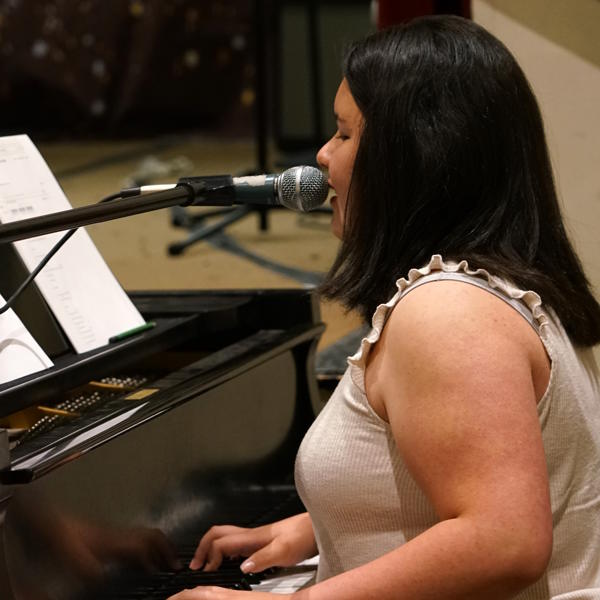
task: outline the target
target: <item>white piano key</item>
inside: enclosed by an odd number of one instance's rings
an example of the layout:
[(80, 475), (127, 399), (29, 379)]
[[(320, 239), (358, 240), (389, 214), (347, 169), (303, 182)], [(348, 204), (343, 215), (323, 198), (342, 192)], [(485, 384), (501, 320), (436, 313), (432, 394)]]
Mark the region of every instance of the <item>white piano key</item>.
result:
[(315, 580), (319, 557), (317, 556), (300, 563), (293, 567), (284, 568), (278, 569), (274, 575), (265, 579), (258, 584), (251, 586), (253, 590), (278, 594), (290, 594), (313, 584)]

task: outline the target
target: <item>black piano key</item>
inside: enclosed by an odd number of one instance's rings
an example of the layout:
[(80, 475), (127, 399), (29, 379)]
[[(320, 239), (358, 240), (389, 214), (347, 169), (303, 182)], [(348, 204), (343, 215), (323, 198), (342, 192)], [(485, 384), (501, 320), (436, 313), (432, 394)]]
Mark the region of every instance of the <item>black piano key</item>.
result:
[(110, 597), (114, 600), (124, 599), (129, 600), (146, 599), (151, 600), (158, 598), (163, 599), (180, 591), (200, 586), (217, 586), (230, 589), (251, 591), (251, 584), (240, 571), (238, 574), (191, 572), (174, 574), (168, 573), (153, 577), (142, 585), (137, 587), (133, 590)]
[[(174, 572), (166, 571), (149, 575), (142, 583), (127, 591), (121, 590), (115, 595), (110, 595), (108, 600), (162, 600), (184, 589), (205, 585), (214, 585), (231, 589), (252, 590), (251, 586), (261, 582), (270, 575), (276, 573), (277, 569), (269, 569), (265, 572), (253, 574), (244, 574), (240, 569), (243, 558), (225, 558), (217, 571), (209, 572), (188, 570), (187, 566), (193, 556), (204, 531), (200, 530), (179, 535), (175, 544), (178, 556), (185, 568), (180, 571)], [(226, 509), (219, 517), (220, 523), (229, 522), (241, 526), (254, 526), (296, 514), (304, 509), (292, 485), (271, 489), (265, 488), (239, 494), (240, 500), (227, 504)]]

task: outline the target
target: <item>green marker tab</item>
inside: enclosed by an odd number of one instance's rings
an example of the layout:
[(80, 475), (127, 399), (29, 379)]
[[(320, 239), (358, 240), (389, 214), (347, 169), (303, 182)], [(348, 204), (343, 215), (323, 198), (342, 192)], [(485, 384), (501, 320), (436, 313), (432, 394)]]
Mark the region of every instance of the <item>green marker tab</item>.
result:
[(109, 339), (109, 343), (113, 343), (121, 341), (138, 334), (148, 330), (156, 326), (156, 322), (150, 321), (131, 329), (110, 337)]

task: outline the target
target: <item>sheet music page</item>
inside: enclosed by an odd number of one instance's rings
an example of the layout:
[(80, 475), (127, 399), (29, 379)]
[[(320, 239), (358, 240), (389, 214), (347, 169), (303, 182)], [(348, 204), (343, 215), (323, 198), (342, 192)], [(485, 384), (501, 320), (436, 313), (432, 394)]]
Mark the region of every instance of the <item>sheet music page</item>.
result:
[[(81, 227), (49, 262), (34, 280), (77, 353), (81, 353), (106, 345), (110, 337), (143, 324), (144, 320), (117, 281), (85, 230)], [(27, 135), (0, 137), (0, 222), (7, 223), (73, 208), (66, 197), (42, 156)], [(66, 232), (58, 232), (13, 243), (28, 269), (32, 271), (52, 247)]]
[[(6, 383), (15, 379), (29, 375), (53, 366), (52, 362), (26, 328), (20, 319), (12, 309), (0, 314), (0, 384)], [(0, 305), (4, 305), (5, 301), (0, 294)]]

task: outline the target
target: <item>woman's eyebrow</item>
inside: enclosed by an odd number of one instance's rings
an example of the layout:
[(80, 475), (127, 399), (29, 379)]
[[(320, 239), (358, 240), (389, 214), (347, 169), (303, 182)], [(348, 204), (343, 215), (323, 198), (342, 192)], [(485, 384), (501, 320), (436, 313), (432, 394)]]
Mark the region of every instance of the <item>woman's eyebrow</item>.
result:
[(339, 113), (334, 112), (334, 116), (335, 120), (341, 122), (345, 122), (345, 119), (338, 114)]

